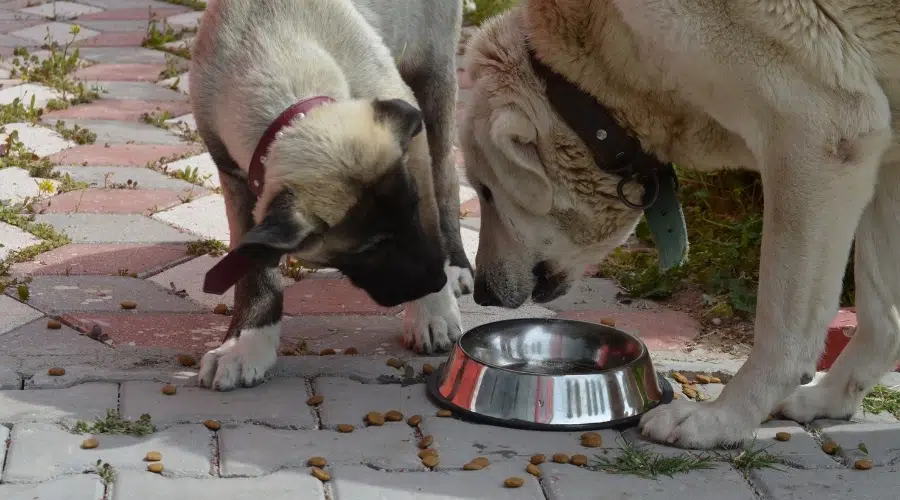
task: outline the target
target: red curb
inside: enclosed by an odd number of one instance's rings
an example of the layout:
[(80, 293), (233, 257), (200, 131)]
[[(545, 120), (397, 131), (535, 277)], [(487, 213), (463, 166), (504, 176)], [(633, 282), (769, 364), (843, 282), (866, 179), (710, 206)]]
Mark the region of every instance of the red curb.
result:
[(639, 338), (652, 350), (682, 350), (686, 347), (687, 343), (696, 337), (700, 331), (700, 323), (687, 314), (677, 311), (663, 309), (658, 311), (585, 310), (579, 311), (563, 311), (558, 314), (558, 318), (569, 319), (599, 323), (605, 319), (615, 319), (615, 327)]
[(150, 15), (154, 15), (160, 19), (179, 14), (192, 11), (192, 9), (184, 7), (173, 6), (171, 7), (130, 8), (110, 10), (96, 13), (82, 15), (78, 17), (79, 20), (116, 21), (141, 20), (148, 20), (148, 9)]
[(475, 197), (461, 204), (460, 209), (460, 213), (466, 213), (466, 217), (480, 217), (480, 204), (479, 199)]
[(108, 146), (96, 144), (74, 147), (48, 157), (53, 163), (63, 165), (106, 166), (114, 165), (123, 166), (134, 166), (143, 167), (150, 163), (154, 163), (162, 158), (201, 153), (203, 148), (198, 145), (170, 146), (162, 145), (130, 144), (126, 145)]
[(154, 82), (160, 79), (160, 74), (165, 71), (167, 65), (161, 64), (98, 64), (76, 71), (73, 76), (76, 78), (88, 80), (107, 81)]
[(389, 315), (396, 314), (402, 311), (402, 307), (386, 308), (380, 306), (371, 299), (366, 292), (352, 285), (349, 280), (341, 279), (312, 279), (299, 281), (284, 290), (284, 313), (290, 315)]
[(89, 333), (95, 325), (100, 325), (103, 334), (109, 335), (112, 345), (127, 345), (151, 348), (167, 348), (190, 354), (202, 354), (209, 350), (219, 346), (227, 330), (231, 317), (209, 313), (202, 314), (152, 313), (97, 313), (85, 312), (64, 314), (61, 319), (67, 324), (84, 333)]
[(112, 100), (102, 99), (91, 103), (72, 107), (62, 110), (48, 112), (43, 115), (44, 118), (53, 119), (87, 119), (133, 121), (139, 121), (143, 113), (168, 112), (170, 116), (177, 117), (191, 113), (191, 104), (186, 101), (152, 101), (130, 100)]
[(298, 342), (303, 341), (310, 353), (317, 353), (328, 348), (343, 350), (353, 346), (360, 355), (403, 355), (408, 356), (414, 354), (405, 350), (402, 340), (403, 332), (403, 319), (393, 316), (351, 315), (328, 315), (320, 316), (285, 317), (282, 328), (282, 338), (279, 353), (284, 349), (296, 348)]
[(51, 275), (118, 275), (120, 269), (124, 272), (141, 274), (182, 260), (188, 256), (186, 246), (181, 244), (159, 244), (155, 245), (133, 244), (72, 244), (38, 255), (33, 261), (15, 264), (10, 269), (17, 276), (28, 275), (32, 276)]
[(110, 32), (104, 33), (86, 40), (76, 43), (77, 47), (140, 47), (146, 35), (144, 32)]
[(38, 203), (39, 213), (101, 213), (122, 214), (127, 213), (140, 214), (153, 210), (164, 210), (181, 204), (184, 196), (183, 191), (130, 189), (87, 189), (68, 192)]

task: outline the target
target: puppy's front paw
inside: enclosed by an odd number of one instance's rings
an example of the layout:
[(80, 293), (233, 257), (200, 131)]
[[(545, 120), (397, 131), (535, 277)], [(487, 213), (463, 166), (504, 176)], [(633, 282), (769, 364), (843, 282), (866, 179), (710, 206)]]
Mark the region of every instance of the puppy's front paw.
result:
[(242, 330), (239, 337), (227, 339), (221, 346), (205, 354), (200, 362), (199, 385), (219, 391), (226, 391), (241, 387), (253, 387), (263, 382), (267, 373), (275, 364), (277, 357), (277, 347), (280, 335), (280, 322), (269, 326)]
[(748, 420), (747, 413), (741, 408), (732, 408), (720, 402), (700, 403), (684, 401), (675, 401), (669, 404), (661, 405), (651, 410), (642, 417), (639, 425), (643, 435), (659, 442), (690, 449), (709, 449), (721, 446), (730, 446), (739, 445), (752, 438), (759, 423)]
[(474, 289), (474, 279), (470, 269), (456, 266), (450, 266), (447, 271), (448, 279), (452, 285), (455, 297), (459, 297), (463, 295), (471, 294)]
[(404, 321), (404, 342), (406, 347), (425, 354), (448, 351), (462, 334), (462, 324), (460, 310), (452, 286), (452, 279), (441, 291), (430, 295), (406, 305)]
[(860, 404), (859, 398), (846, 391), (847, 384), (839, 386), (811, 384), (799, 387), (785, 400), (779, 406), (775, 413), (795, 422), (805, 423), (822, 418), (841, 420), (851, 418)]

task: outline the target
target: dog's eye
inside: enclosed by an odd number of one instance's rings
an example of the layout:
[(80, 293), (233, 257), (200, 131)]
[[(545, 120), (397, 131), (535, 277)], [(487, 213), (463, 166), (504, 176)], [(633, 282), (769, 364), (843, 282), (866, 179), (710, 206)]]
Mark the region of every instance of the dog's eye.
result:
[(482, 185), (480, 189), (481, 194), (484, 199), (485, 203), (490, 203), (492, 201), (493, 197), (491, 190), (486, 186)]

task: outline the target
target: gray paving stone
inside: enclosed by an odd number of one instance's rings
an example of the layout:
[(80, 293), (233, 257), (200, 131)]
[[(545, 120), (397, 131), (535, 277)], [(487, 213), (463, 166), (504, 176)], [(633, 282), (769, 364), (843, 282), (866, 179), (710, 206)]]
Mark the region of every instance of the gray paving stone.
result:
[(81, 15), (102, 12), (102, 9), (68, 1), (61, 0), (22, 9), (19, 11), (29, 14), (36, 15), (51, 19), (66, 20), (74, 19)]
[(0, 103), (5, 104), (9, 104), (18, 98), (26, 106), (30, 105), (32, 97), (34, 98), (36, 107), (43, 107), (51, 100), (62, 96), (57, 90), (39, 84), (27, 83), (0, 89)]
[(100, 64), (165, 64), (166, 61), (164, 52), (154, 50), (145, 48), (133, 47), (84, 47), (79, 49), (79, 54), (81, 58)]
[(122, 311), (120, 302), (130, 300), (137, 302), (137, 311), (170, 312), (199, 312), (204, 310), (199, 305), (171, 293), (149, 281), (121, 276), (35, 276), (29, 286), (32, 295), (28, 302), (34, 307), (50, 314), (79, 311), (100, 311), (117, 312)]
[(360, 465), (386, 469), (425, 470), (417, 454), (419, 450), (414, 430), (403, 421), (379, 427), (358, 428), (353, 433), (345, 434), (330, 430), (298, 431), (266, 428), (262, 426), (248, 425), (237, 427), (227, 427), (219, 431), (220, 469), (222, 477), (236, 477), (259, 476), (286, 468), (306, 467), (306, 461), (311, 457), (319, 456), (327, 459), (330, 466), (343, 465)]
[(197, 171), (199, 176), (207, 179), (204, 183), (204, 187), (213, 188), (220, 186), (219, 173), (217, 168), (209, 153), (202, 153), (202, 154), (174, 161), (163, 166), (168, 172), (183, 170), (190, 168)]
[(28, 423), (13, 425), (6, 465), (5, 481), (33, 483), (48, 480), (58, 476), (76, 474), (93, 471), (97, 460), (101, 459), (113, 465), (117, 471), (145, 471), (147, 466), (144, 457), (149, 450), (161, 452), (167, 476), (178, 477), (209, 477), (212, 466), (212, 433), (202, 425), (175, 426), (144, 437), (136, 437), (124, 435), (96, 435), (101, 445), (93, 450), (81, 449), (81, 443), (88, 436), (71, 433), (53, 424)]
[[(148, 29), (149, 23), (148, 19), (134, 20), (87, 20), (81, 19), (76, 23), (80, 26), (85, 27), (99, 31), (103, 33), (130, 32), (144, 32)], [(158, 27), (160, 23), (156, 23)]]
[[(88, 382), (99, 382), (118, 383), (135, 381), (154, 382), (161, 384), (170, 384), (180, 387), (197, 387), (197, 381), (196, 372), (184, 369), (161, 370), (133, 369), (124, 370), (102, 367), (95, 363), (78, 365), (65, 364), (66, 373), (61, 376), (50, 376), (47, 372), (43, 371), (33, 374), (25, 383), (25, 389), (62, 389)], [(104, 350), (122, 357), (122, 349), (112, 349), (98, 342), (94, 343), (102, 346)], [(166, 356), (166, 361), (171, 361), (171, 356)], [(142, 358), (140, 364), (146, 364)]]
[[(40, 183), (44, 180), (37, 178), (31, 177), (30, 173), (26, 170), (16, 167), (8, 167), (0, 170), (0, 200), (12, 204), (22, 202), (27, 198), (36, 198), (41, 195)], [(5, 238), (0, 240), (4, 242), (10, 241)], [(55, 184), (56, 185), (55, 181), (50, 180)]]
[(581, 278), (575, 288), (566, 295), (542, 306), (555, 311), (590, 310), (657, 310), (661, 307), (655, 302), (645, 300), (634, 300), (629, 304), (621, 304), (617, 296), (622, 290), (611, 280), (600, 278)]
[(224, 197), (218, 193), (198, 198), (194, 200), (154, 214), (153, 218), (191, 232), (205, 239), (216, 239), (227, 243), (231, 238), (225, 211)]
[(106, 345), (90, 338), (64, 325), (59, 329), (47, 329), (47, 319), (39, 319), (14, 330), (0, 337), (0, 352), (14, 356), (47, 356), (76, 355), (85, 356), (102, 352), (113, 353), (112, 349)]
[(50, 40), (62, 43), (67, 43), (71, 41), (79, 42), (100, 35), (100, 32), (83, 27), (77, 35), (72, 35), (71, 32), (74, 24), (53, 21), (12, 32), (9, 35), (29, 40), (43, 44), (48, 36)]
[(114, 184), (123, 184), (130, 180), (137, 182), (140, 189), (176, 190), (186, 192), (196, 190), (196, 186), (182, 180), (170, 177), (149, 169), (140, 167), (104, 166), (63, 166), (55, 169), (63, 175), (68, 174), (75, 180), (88, 183), (92, 187), (108, 187)]
[[(137, 82), (99, 81), (95, 83), (104, 89), (102, 96), (103, 99), (116, 100), (140, 100), (163, 101), (184, 101), (188, 99), (188, 96), (182, 93), (154, 83)], [(161, 53), (158, 51), (149, 51), (155, 53)]]
[(173, 77), (157, 82), (157, 85), (163, 86), (167, 88), (172, 87), (176, 87), (178, 91), (185, 94), (189, 94), (189, 72), (185, 72), (175, 77)]
[[(385, 363), (389, 358), (385, 356), (338, 356), (333, 358), (313, 356), (300, 356), (298, 357), (280, 357), (272, 371), (272, 375), (276, 377), (342, 377), (365, 383), (398, 383), (405, 380), (405, 371), (390, 367)], [(429, 363), (436, 367), (447, 358), (417, 358), (408, 360), (415, 374), (420, 375), (424, 364)]]
[[(10, 433), (10, 429), (4, 425), (0, 424), (0, 465), (4, 464), (6, 459), (7, 450), (8, 446), (6, 444), (8, 440)], [(0, 467), (0, 482), (4, 481), (4, 467)]]
[(541, 466), (543, 474), (543, 486), (548, 500), (614, 499), (655, 500), (687, 499), (696, 500), (756, 500), (756, 496), (739, 472), (726, 465), (719, 465), (710, 470), (693, 471), (686, 475), (677, 475), (672, 478), (662, 476), (656, 479), (645, 479), (631, 475), (610, 474), (567, 465), (549, 463)]
[(141, 215), (131, 214), (94, 214), (75, 213), (71, 214), (44, 214), (36, 216), (35, 221), (52, 225), (56, 230), (64, 233), (69, 236), (73, 243), (165, 243), (195, 241), (197, 236), (184, 231), (180, 231), (166, 224)]
[(154, 9), (171, 8), (173, 4), (162, 1), (154, 0), (79, 0), (79, 3), (99, 7), (106, 9), (118, 9), (133, 8)]
[[(817, 421), (813, 424), (820, 429), (824, 440), (832, 439), (841, 447), (840, 456), (850, 465), (860, 458), (867, 458), (872, 460), (875, 466), (894, 465), (900, 463), (900, 424), (892, 423), (851, 423), (835, 421)], [(868, 451), (868, 454), (859, 449), (861, 442)]]
[(70, 388), (58, 390), (54, 389), (27, 391), (0, 391), (0, 423), (13, 423), (36, 422), (54, 423), (58, 421), (73, 423), (78, 420), (93, 420), (106, 414), (107, 409), (116, 408), (118, 403), (118, 384), (98, 383), (87, 383)]
[[(473, 424), (450, 418), (426, 416), (420, 426), (423, 434), (434, 436), (434, 447), (440, 454), (440, 468), (460, 468), (477, 456), (485, 456), (493, 462), (500, 461), (525, 461), (534, 454), (543, 454), (549, 457), (556, 453), (594, 455), (600, 450), (581, 447), (580, 442), (581, 432), (551, 432), (531, 431)], [(617, 432), (608, 430), (600, 431), (604, 448), (616, 448)]]
[(893, 467), (877, 467), (868, 471), (850, 470), (792, 470), (787, 473), (768, 469), (753, 471), (750, 476), (752, 484), (766, 500), (882, 500), (898, 497), (898, 470)]
[(145, 413), (151, 414), (158, 427), (181, 423), (200, 423), (207, 419), (215, 419), (225, 423), (258, 423), (275, 427), (314, 429), (317, 424), (316, 418), (305, 402), (309, 397), (304, 379), (273, 379), (257, 387), (226, 392), (219, 392), (197, 387), (183, 387), (174, 397), (161, 394), (161, 384), (149, 382), (126, 382), (121, 385), (121, 411), (127, 418), (136, 418)]
[(329, 428), (339, 424), (363, 425), (364, 416), (371, 411), (385, 412), (391, 410), (397, 410), (407, 415), (419, 414), (423, 416), (432, 415), (439, 409), (427, 399), (425, 384), (417, 384), (404, 387), (396, 384), (387, 385), (367, 384), (344, 378), (322, 377), (314, 381), (315, 393), (324, 397), (324, 402), (320, 408), (320, 414), (324, 425)]
[[(41, 312), (8, 296), (0, 294), (0, 336), (18, 328), (43, 316)], [(1, 342), (4, 337), (0, 337)]]
[[(375, 470), (365, 467), (336, 467), (333, 473), (333, 489), (337, 500), (365, 500), (380, 499), (405, 500), (544, 500), (537, 479), (524, 472), (524, 464), (493, 464), (479, 472), (463, 471), (421, 472), (393, 473)], [(503, 480), (514, 475), (525, 479), (525, 484), (517, 489), (503, 488)], [(578, 497), (582, 500), (595, 497)]]
[[(135, 143), (146, 144), (179, 145), (184, 144), (180, 137), (167, 130), (145, 123), (116, 120), (96, 120), (66, 119), (66, 125), (70, 127), (76, 125), (83, 127), (97, 134), (96, 143), (116, 145)], [(48, 119), (43, 122), (50, 124), (55, 123), (56, 119)]]
[(460, 220), (461, 226), (470, 229), (474, 231), (480, 231), (480, 217), (467, 217)]
[[(820, 444), (801, 427), (797, 423), (789, 421), (772, 421), (762, 425), (757, 434), (757, 446), (765, 448), (767, 452), (777, 457), (787, 465), (807, 469), (830, 468), (840, 468), (844, 466), (823, 452)], [(791, 439), (785, 442), (774, 440), (777, 432), (787, 432), (791, 434)]]
[(167, 18), (166, 22), (177, 29), (194, 28), (198, 27), (202, 16), (203, 12), (187, 12), (189, 13), (178, 14)]
[(168, 498), (174, 499), (217, 500), (221, 499), (236, 500), (325, 500), (323, 483), (310, 475), (306, 469), (298, 470), (280, 470), (268, 476), (257, 478), (203, 479), (189, 478), (171, 479), (155, 474), (126, 471), (119, 475), (113, 488), (111, 500), (152, 500)]
[(0, 35), (0, 47), (15, 48), (20, 47), (31, 48), (39, 46), (39, 42), (24, 37), (2, 34), (4, 35)]
[[(473, 294), (461, 296), (458, 301), (463, 323), (463, 329), (467, 330), (486, 323), (508, 319), (523, 318), (530, 318), (551, 317), (556, 315), (555, 312), (539, 305), (534, 304), (529, 301), (518, 309), (507, 309), (499, 307), (482, 307), (474, 303)], [(470, 261), (474, 263), (474, 258), (470, 256)]]
[[(9, 356), (2, 356), (0, 359), (0, 390), (13, 390), (21, 388), (22, 378), (18, 373)], [(0, 452), (0, 456), (2, 456), (2, 452)], [(0, 463), (2, 463), (2, 459), (0, 459)]]
[(0, 498), (7, 500), (102, 500), (104, 496), (104, 485), (97, 475), (82, 475), (64, 477), (38, 484), (0, 484)]

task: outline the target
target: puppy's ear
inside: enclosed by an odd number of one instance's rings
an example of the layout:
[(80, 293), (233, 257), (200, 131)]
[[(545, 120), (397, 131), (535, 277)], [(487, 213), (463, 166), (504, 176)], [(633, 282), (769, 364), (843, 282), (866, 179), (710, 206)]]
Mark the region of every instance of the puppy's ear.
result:
[(490, 139), (503, 154), (507, 161), (499, 161), (493, 165), (498, 180), (505, 192), (516, 199), (519, 205), (538, 215), (546, 215), (552, 207), (552, 187), (541, 160), (536, 146), (537, 132), (533, 124), (523, 113), (507, 107), (494, 110), (490, 122)]
[(251, 259), (266, 267), (275, 267), (283, 255), (299, 248), (309, 236), (315, 232), (316, 226), (305, 221), (294, 211), (292, 193), (283, 190), (270, 204), (265, 218), (242, 237), (234, 251), (245, 255)]
[(391, 128), (394, 132), (404, 151), (406, 150), (411, 140), (423, 130), (423, 116), (421, 111), (411, 104), (401, 99), (380, 100), (376, 99), (373, 103), (376, 122), (383, 123)]

